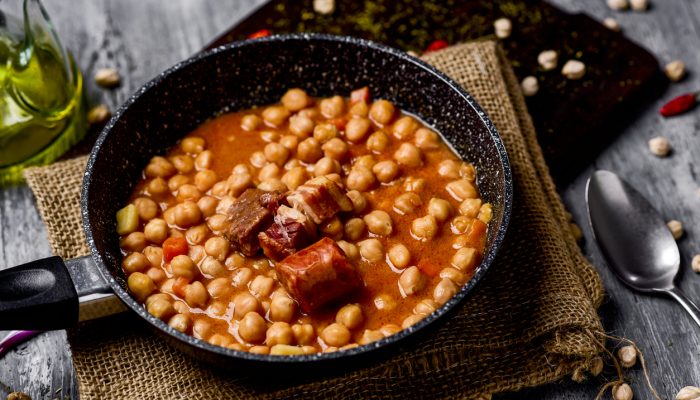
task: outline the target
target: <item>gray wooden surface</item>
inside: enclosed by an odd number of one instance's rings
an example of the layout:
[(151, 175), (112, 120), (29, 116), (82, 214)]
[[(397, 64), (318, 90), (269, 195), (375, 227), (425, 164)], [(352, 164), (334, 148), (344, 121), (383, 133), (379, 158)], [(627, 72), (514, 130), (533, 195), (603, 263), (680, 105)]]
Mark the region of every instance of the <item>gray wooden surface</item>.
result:
[[(694, 161), (700, 159), (700, 111), (666, 121), (656, 115), (660, 100), (638, 116), (612, 145), (577, 179), (562, 191), (566, 204), (584, 228), (586, 255), (597, 265), (604, 279), (608, 297), (600, 310), (607, 332), (635, 340), (647, 357), (653, 382), (663, 398), (672, 398), (680, 387), (700, 384), (700, 331), (677, 305), (667, 299), (635, 294), (623, 287), (606, 268), (585, 224), (583, 196), (586, 177), (595, 169), (602, 168), (618, 172), (645, 193), (665, 217), (685, 222), (686, 234), (680, 243), (685, 275), (680, 286), (693, 298), (700, 302), (700, 277), (690, 272), (689, 264), (693, 254), (700, 253), (700, 228), (693, 223), (700, 220), (700, 198), (696, 192), (700, 183)], [(216, 35), (254, 9), (262, 0), (239, 0), (231, 2), (175, 0), (72, 0), (70, 4), (56, 0), (44, 0), (64, 42), (88, 78), (97, 67), (109, 66), (118, 68), (124, 77), (123, 86), (112, 92), (97, 90), (91, 80), (87, 81), (91, 98), (114, 107), (124, 101), (129, 94), (163, 69), (193, 54)], [(663, 62), (676, 58), (684, 59), (691, 72), (688, 79), (670, 87), (665, 98), (700, 87), (700, 3), (692, 0), (651, 0), (652, 8), (646, 13), (609, 11), (602, 0), (551, 0), (570, 11), (584, 11), (600, 20), (610, 16), (617, 18), (628, 36), (650, 49)], [(78, 398), (77, 388), (64, 332), (49, 332), (21, 346), (0, 360), (0, 399), (13, 389), (28, 392), (34, 399)], [(46, 234), (29, 190), (22, 186), (0, 190), (0, 269), (50, 255)], [(517, 393), (496, 396), (501, 399), (592, 399), (607, 378), (597, 378), (583, 384), (575, 384), (569, 380)], [(647, 140), (657, 134), (669, 138), (675, 150), (669, 158), (659, 159), (647, 153)], [(652, 398), (643, 383), (642, 371), (637, 367), (627, 373), (638, 399)]]

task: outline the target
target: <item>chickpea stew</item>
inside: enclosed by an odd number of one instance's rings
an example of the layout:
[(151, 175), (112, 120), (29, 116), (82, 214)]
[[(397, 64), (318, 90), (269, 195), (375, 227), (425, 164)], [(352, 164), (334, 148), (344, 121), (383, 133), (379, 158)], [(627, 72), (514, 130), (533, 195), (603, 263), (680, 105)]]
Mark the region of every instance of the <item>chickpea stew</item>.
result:
[(413, 116), (399, 110), (388, 100), (371, 100), (368, 87), (353, 91), (349, 97), (312, 98), (299, 88), (286, 91), (279, 104), (224, 114), (203, 123), (179, 142), (166, 156), (152, 157), (128, 204), (117, 213), (117, 227), (129, 291), (155, 316), (176, 329), (216, 345), (259, 354), (292, 355), (336, 351), (376, 341), (417, 323), (451, 298), (471, 278), (484, 250), (492, 206), (480, 199), (474, 166), (458, 158), (432, 129)]

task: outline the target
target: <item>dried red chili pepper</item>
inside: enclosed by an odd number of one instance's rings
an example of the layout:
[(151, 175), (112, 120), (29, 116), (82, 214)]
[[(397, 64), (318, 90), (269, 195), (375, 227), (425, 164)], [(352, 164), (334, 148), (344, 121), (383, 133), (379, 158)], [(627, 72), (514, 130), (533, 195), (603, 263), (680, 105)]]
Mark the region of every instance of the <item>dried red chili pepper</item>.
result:
[(247, 36), (248, 39), (254, 39), (266, 37), (271, 35), (272, 33), (270, 30), (266, 29), (261, 29)]
[(424, 53), (440, 50), (449, 46), (448, 42), (444, 40), (436, 40), (431, 43), (428, 46), (425, 50)]
[(674, 98), (662, 106), (660, 110), (660, 114), (665, 117), (675, 116), (686, 112), (695, 106), (697, 102), (697, 97), (698, 93), (697, 92), (691, 93), (684, 94)]

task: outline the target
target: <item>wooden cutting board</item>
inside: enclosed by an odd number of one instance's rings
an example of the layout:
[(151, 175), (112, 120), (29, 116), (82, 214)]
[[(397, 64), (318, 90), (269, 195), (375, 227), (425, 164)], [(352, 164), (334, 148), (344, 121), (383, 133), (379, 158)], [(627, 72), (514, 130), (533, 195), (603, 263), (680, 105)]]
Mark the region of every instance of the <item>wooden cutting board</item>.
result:
[[(262, 29), (268, 29), (273, 33), (304, 32), (318, 32), (361, 37), (420, 53), (436, 40), (444, 40), (451, 44), (479, 38), (494, 38), (493, 21), (504, 16), (513, 22), (513, 34), (501, 42), (519, 80), (531, 74), (538, 78), (540, 91), (526, 100), (538, 133), (539, 139), (552, 173), (560, 186), (565, 184), (593, 159), (603, 147), (611, 141), (639, 107), (659, 95), (667, 83), (654, 56), (619, 33), (612, 31), (584, 14), (569, 14), (543, 1), (509, 0), (427, 0), (386, 0), (366, 1), (336, 0), (335, 12), (324, 16), (313, 11), (312, 0), (296, 1), (272, 0), (211, 43), (208, 48), (243, 39)], [(587, 65), (587, 72), (583, 80), (571, 81), (561, 75), (560, 68), (567, 59), (579, 59)], [(537, 64), (537, 55), (548, 48), (559, 52), (559, 67), (552, 71), (545, 71)]]

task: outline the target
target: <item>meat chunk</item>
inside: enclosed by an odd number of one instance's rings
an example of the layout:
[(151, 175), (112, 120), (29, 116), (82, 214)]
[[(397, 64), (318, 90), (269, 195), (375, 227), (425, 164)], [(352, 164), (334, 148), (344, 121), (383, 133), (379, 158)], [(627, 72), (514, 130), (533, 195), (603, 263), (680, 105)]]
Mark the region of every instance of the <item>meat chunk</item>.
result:
[(304, 214), (295, 209), (283, 205), (278, 207), (277, 213), (274, 218), (274, 223), (264, 232), (258, 233), (258, 238), (261, 246), (266, 256), (276, 261), (281, 260), (307, 246), (312, 243), (316, 236), (316, 227)]
[(344, 253), (334, 241), (328, 238), (323, 238), (314, 244), (298, 252), (287, 257), (276, 265), (276, 271), (281, 283), (292, 297), (298, 302), (301, 309), (305, 312), (311, 312), (329, 302), (340, 298), (363, 284), (358, 272), (347, 259)]
[(287, 201), (295, 208), (305, 213), (314, 223), (318, 224), (325, 220), (330, 218), (340, 211), (349, 211), (353, 209), (352, 203), (343, 190), (337, 183), (326, 177), (322, 176), (309, 180), (287, 196)]
[(229, 241), (234, 248), (240, 251), (247, 256), (253, 256), (260, 248), (258, 240), (258, 233), (268, 228), (273, 221), (273, 213), (269, 208), (277, 209), (280, 199), (282, 195), (277, 192), (269, 192), (258, 189), (248, 189), (237, 199), (236, 199), (227, 212), (229, 226), (223, 233), (224, 237)]

